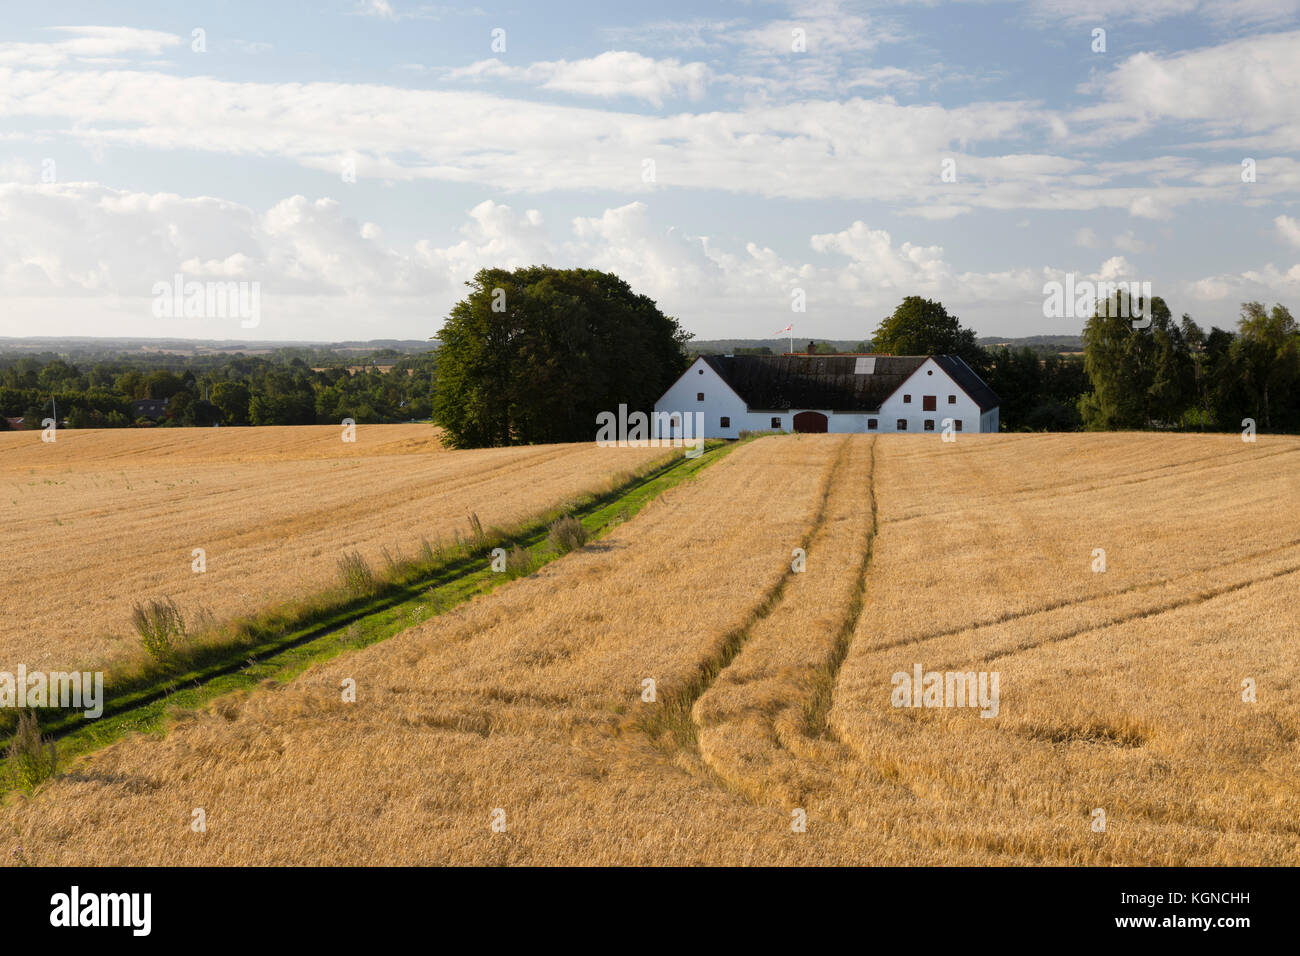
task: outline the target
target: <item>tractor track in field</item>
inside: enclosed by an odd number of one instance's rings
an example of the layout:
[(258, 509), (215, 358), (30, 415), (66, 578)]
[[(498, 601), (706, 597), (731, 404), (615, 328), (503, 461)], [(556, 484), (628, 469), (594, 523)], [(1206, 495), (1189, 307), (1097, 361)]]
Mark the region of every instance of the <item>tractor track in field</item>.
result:
[[(1172, 585), (1200, 576), (1237, 567), (1256, 559), (1276, 555), (1300, 546), (1300, 538), (1284, 544), (1254, 551), (1234, 558), (1229, 561), (1210, 564), (1157, 580), (1138, 582), (1126, 587), (1098, 594), (1057, 600), (1035, 608), (1011, 612), (958, 627), (939, 630), (872, 645), (870, 651), (883, 651), (955, 636), (962, 633), (1008, 624), (1070, 608), (1078, 608), (1093, 604), (1100, 605), (1107, 601)], [(1150, 616), (1194, 601), (1188, 600), (1179, 604), (1138, 612), (1131, 612), (1130, 617)], [(1290, 573), (1298, 568), (1283, 569), (1280, 574)], [(1207, 595), (1206, 600), (1219, 595), (1214, 593)], [(1253, 578), (1245, 584), (1264, 579)], [(1236, 585), (1225, 590), (1237, 590)]]
[[(880, 525), (875, 490), (877, 437), (872, 435), (867, 480), (871, 519), (861, 544), (861, 558), (853, 565), (854, 587), (826, 656), (814, 666), (806, 699), (792, 702), (803, 711), (803, 734), (809, 738), (835, 739), (828, 721), (838, 673), (849, 652), (865, 604), (867, 576), (874, 553), (874, 542)], [(667, 702), (657, 717), (641, 722), (641, 727), (656, 743), (671, 735), (676, 746), (697, 749), (699, 728), (694, 707), (743, 652), (757, 625), (780, 607), (795, 572), (789, 568), (752, 609), (745, 623), (725, 636), (714, 654), (701, 663), (695, 680)], [(845, 481), (845, 466), (853, 437), (846, 437), (823, 481), (816, 512), (799, 545), (810, 557), (827, 526), (830, 497), (837, 481)], [(711, 778), (731, 791), (719, 770), (703, 762)]]
[(840, 670), (851, 649), (856, 630), (864, 609), (866, 597), (866, 580), (874, 555), (875, 543), (879, 528), (879, 513), (875, 487), (876, 477), (876, 453), (878, 436), (872, 436), (867, 484), (871, 516), (871, 521), (863, 548), (862, 559), (856, 571), (855, 585), (851, 600), (833, 644), (831, 654), (817, 678), (812, 697), (806, 704), (804, 733), (809, 737), (822, 736), (835, 740), (829, 719)]
[[(632, 728), (642, 731), (662, 749), (670, 736), (669, 750), (684, 748), (697, 749), (696, 736), (697, 728), (692, 713), (695, 704), (740, 653), (756, 625), (775, 610), (795, 572), (788, 565), (780, 578), (765, 591), (741, 624), (723, 636), (713, 653), (700, 662), (695, 677), (684, 687), (666, 698), (653, 717), (633, 719), (630, 723)], [(806, 551), (825, 523), (830, 492), (846, 458), (852, 436), (846, 436), (822, 482), (816, 510), (798, 545)]]

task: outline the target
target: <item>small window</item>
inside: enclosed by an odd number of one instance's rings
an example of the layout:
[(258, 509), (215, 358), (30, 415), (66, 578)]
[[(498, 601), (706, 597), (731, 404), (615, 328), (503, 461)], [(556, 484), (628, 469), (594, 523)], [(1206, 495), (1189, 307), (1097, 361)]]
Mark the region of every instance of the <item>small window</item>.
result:
[(935, 422), (933, 419), (926, 419), (924, 422), (924, 431), (934, 431)]
[(956, 404), (957, 398), (955, 395), (950, 394), (948, 397), (948, 404), (952, 405)]
[(697, 393), (697, 401), (704, 401), (704, 393), (700, 392), (701, 393)]
[(869, 418), (867, 424), (868, 430), (877, 430), (878, 426), (878, 420), (875, 418)]
[(923, 397), (923, 411), (935, 411), (937, 408), (937, 396), (927, 395)]
[(699, 374), (704, 374), (704, 370), (705, 369), (701, 368), (697, 370), (698, 375)]
[(896, 423), (896, 431), (907, 431), (907, 419), (898, 419)]
[[(725, 428), (731, 428), (730, 419), (728, 416), (722, 416), (720, 419), (720, 427)], [(959, 426), (957, 430), (960, 430)]]
[(962, 420), (958, 419), (953, 419), (953, 430), (956, 432), (962, 432)]
[(932, 376), (933, 374), (933, 370), (927, 370), (927, 374), (928, 376)]
[(778, 415), (778, 417), (771, 417), (771, 427), (775, 429), (779, 429), (782, 427), (781, 423), (781, 419)]
[(903, 397), (904, 404), (911, 404), (911, 395), (906, 393)]

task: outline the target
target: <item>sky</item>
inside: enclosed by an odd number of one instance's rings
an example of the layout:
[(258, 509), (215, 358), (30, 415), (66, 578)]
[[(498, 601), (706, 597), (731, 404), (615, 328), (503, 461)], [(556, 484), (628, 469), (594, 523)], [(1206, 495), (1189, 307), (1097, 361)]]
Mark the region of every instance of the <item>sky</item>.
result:
[[(1244, 300), (1300, 304), (1300, 0), (982, 0), (441, 4), (402, 0), (51, 3), (7, 5), (0, 23), (0, 336), (79, 335), (326, 341), (433, 337), (477, 269), (542, 264), (614, 271), (699, 338), (766, 338), (791, 323), (798, 338), (864, 339), (906, 294), (936, 298), (982, 337), (1077, 334), (1082, 318), (1044, 316), (1045, 284), (1066, 278), (1148, 282), (1177, 315), (1233, 329)], [(256, 323), (210, 308), (168, 316), (159, 289), (180, 274), (183, 283), (239, 283), (260, 302)]]

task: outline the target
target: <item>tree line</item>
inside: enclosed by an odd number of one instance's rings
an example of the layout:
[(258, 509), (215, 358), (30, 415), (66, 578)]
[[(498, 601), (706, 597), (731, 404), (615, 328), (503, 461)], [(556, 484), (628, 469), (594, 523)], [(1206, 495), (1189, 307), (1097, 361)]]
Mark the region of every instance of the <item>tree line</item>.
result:
[(1285, 306), (1243, 302), (1236, 330), (1204, 329), (1188, 314), (1176, 322), (1163, 298), (1127, 301), (1123, 291), (1099, 303), (1083, 329), (1083, 355), (1043, 357), (1031, 349), (986, 349), (938, 302), (910, 296), (877, 328), (873, 349), (894, 354), (953, 354), (962, 357), (1000, 397), (1002, 430), (1111, 430), (1144, 429), (1236, 431), (1250, 418), (1261, 431), (1300, 432), (1300, 328)]
[[(85, 368), (59, 357), (47, 355), (0, 359), (0, 430), (8, 427), (8, 418), (23, 418), (25, 426), (37, 426), (57, 409), (59, 424), (74, 428), (143, 426), (286, 425), (337, 423), (346, 417), (363, 424), (429, 419), (432, 409), (432, 385), (436, 364), (434, 352), (414, 354), (382, 351), (361, 357), (313, 350), (314, 367), (292, 349), (263, 358), (233, 354), (182, 360), (174, 355), (165, 360), (169, 367), (158, 367), (158, 357), (99, 360)], [(145, 398), (167, 402), (161, 418), (156, 422), (134, 409), (132, 404)]]
[[(647, 411), (688, 366), (689, 333), (616, 275), (595, 270), (532, 267), (480, 270), (445, 320), (436, 354), (379, 350), (362, 359), (325, 350), (280, 349), (268, 357), (232, 355), (98, 359), (84, 369), (58, 356), (0, 358), (0, 429), (8, 416), (39, 423), (58, 405), (60, 419), (71, 427), (113, 427), (146, 424), (132, 411), (133, 400), (167, 400), (162, 425), (284, 425), (340, 422), (379, 423), (433, 418), (450, 446), (465, 447), (591, 440), (596, 413), (619, 408)], [(1259, 431), (1300, 431), (1300, 330), (1285, 306), (1244, 302), (1236, 329), (1202, 328), (1187, 314), (1175, 322), (1163, 298), (1123, 303), (1122, 294), (1099, 304), (1082, 331), (1082, 354), (1045, 355), (1042, 348), (986, 348), (938, 301), (908, 296), (857, 349), (898, 355), (949, 354), (963, 358), (999, 395), (1001, 428), (1006, 431), (1094, 429), (1238, 430), (1251, 418)], [(347, 365), (392, 365), (350, 374)], [(834, 354), (827, 346), (809, 342), (807, 352)]]

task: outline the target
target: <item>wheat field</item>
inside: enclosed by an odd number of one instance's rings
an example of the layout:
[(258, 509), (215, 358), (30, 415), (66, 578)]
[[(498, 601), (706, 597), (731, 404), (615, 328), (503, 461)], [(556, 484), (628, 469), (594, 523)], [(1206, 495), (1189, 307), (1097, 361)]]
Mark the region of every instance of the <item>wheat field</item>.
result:
[[(1237, 864), (1300, 865), (1300, 611), (1300, 439), (1118, 434), (967, 436), (781, 436), (744, 444), (589, 546), (386, 641), (313, 667), (294, 681), (220, 699), (201, 712), (180, 712), (165, 737), (120, 739), (30, 795), (11, 794), (0, 809), (0, 834), (36, 864)], [(967, 707), (895, 707), (895, 675), (924, 671), (997, 672), (1001, 691), (995, 717)], [(349, 679), (357, 685), (354, 704), (339, 692)], [(391, 517), (373, 503), (371, 522)], [(190, 825), (202, 808), (206, 832)], [(544, 472), (547, 458), (521, 466)]]
[[(445, 451), (434, 427), (416, 424), (359, 426), (351, 443), (336, 426), (199, 429), (64, 430), (48, 444), (35, 431), (0, 433), (0, 505), (5, 533), (0, 548), (0, 577), (5, 583), (4, 615), (0, 619), (0, 660), (34, 669), (103, 667), (139, 653), (129, 620), (133, 601), (169, 595), (191, 618), (207, 611), (217, 621), (336, 583), (342, 552), (357, 549), (378, 567), (383, 553), (412, 556), (425, 538), (433, 542), (467, 530), (470, 513), (487, 525), (511, 525), (570, 497), (603, 488), (613, 477), (665, 456), (662, 449), (560, 445), (462, 451)], [(204, 550), (204, 572), (195, 573), (195, 548)]]

